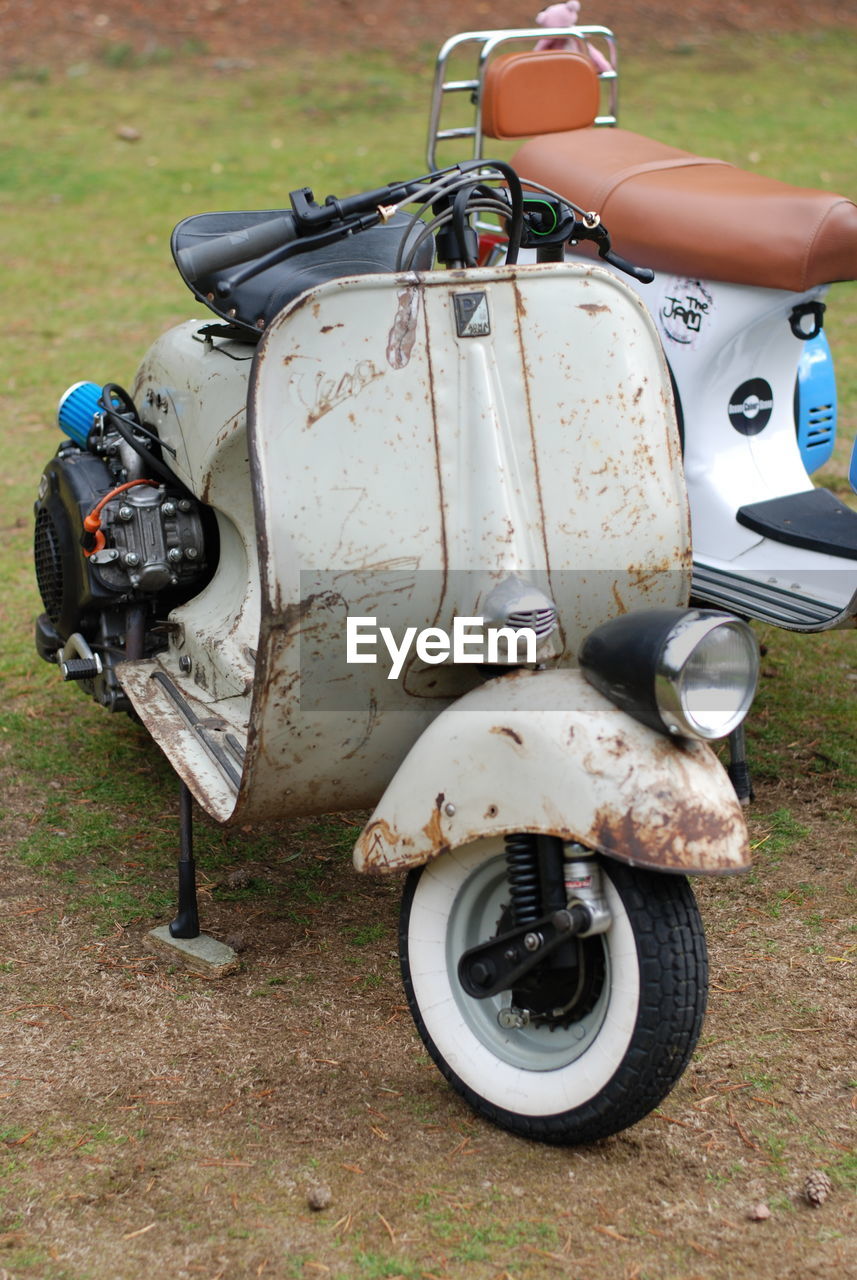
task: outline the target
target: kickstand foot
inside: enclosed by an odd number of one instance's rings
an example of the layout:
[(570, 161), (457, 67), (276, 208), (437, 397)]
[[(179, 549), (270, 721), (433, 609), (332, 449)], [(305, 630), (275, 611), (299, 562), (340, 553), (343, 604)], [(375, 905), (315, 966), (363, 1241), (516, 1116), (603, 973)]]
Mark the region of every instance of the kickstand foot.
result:
[(178, 865), (178, 913), (169, 926), (169, 934), (176, 939), (191, 939), (199, 937), (200, 933), (196, 885), (196, 872), (193, 851), (193, 802), (191, 792), (183, 781), (180, 785), (180, 855)]
[(739, 801), (743, 805), (747, 805), (755, 799), (755, 795), (750, 772), (746, 756), (746, 739), (743, 723), (728, 736), (730, 756), (727, 772)]

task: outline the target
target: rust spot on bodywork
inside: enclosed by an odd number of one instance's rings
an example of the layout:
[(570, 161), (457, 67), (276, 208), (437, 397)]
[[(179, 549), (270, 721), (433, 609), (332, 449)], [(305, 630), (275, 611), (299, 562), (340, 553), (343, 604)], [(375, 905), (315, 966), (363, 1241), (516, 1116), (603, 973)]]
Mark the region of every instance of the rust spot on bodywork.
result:
[(221, 446), (228, 438), (233, 433), (240, 428), (244, 428), (245, 424), (245, 409), (242, 407), (239, 411), (232, 415), (226, 422), (217, 436), (215, 442), (215, 448)]
[[(524, 373), (523, 386), (527, 409), (527, 417), (533, 460), (538, 459), (538, 447), (536, 437), (536, 420), (533, 410), (530, 382), (533, 375), (529, 363), (522, 322), (527, 313), (517, 280), (513, 278), (512, 283), (515, 297), (517, 341)], [(534, 469), (535, 487), (534, 495), (538, 504), (540, 541), (544, 559), (544, 566), (550, 582), (551, 564), (540, 469), (537, 464)]]
[(314, 597), (310, 597), (305, 600), (301, 601), (297, 604), (288, 604), (283, 611), (282, 618), (284, 630), (288, 633), (299, 628), (302, 619), (305, 615), (312, 608)]
[(419, 314), (420, 294), (416, 288), (409, 288), (398, 291), (398, 308), (389, 334), (386, 353), (388, 362), (393, 369), (404, 369), (409, 362), (416, 338), (417, 324)]
[(609, 312), (610, 309), (608, 305), (601, 303), (582, 303), (578, 305), (578, 309), (582, 310), (591, 316), (596, 315), (600, 313)]
[(385, 869), (388, 861), (387, 850), (395, 850), (400, 842), (400, 837), (389, 825), (384, 819), (378, 819), (367, 827), (360, 838), (366, 872), (377, 872)]
[(612, 585), (612, 592), (618, 611), (620, 615), (628, 613), (628, 609), (619, 592), (618, 585), (614, 582)]
[(445, 798), (442, 792), (436, 797), (435, 806), (429, 819), (422, 830), (433, 849), (438, 849), (446, 846), (441, 824), (441, 807)]
[(649, 815), (647, 819), (632, 809), (621, 812), (604, 809), (597, 813), (587, 839), (603, 852), (635, 865), (664, 870), (704, 870), (713, 872), (741, 869), (733, 854), (723, 856), (718, 849), (734, 850), (736, 839), (741, 843), (743, 823), (740, 813), (697, 804), (691, 799), (676, 803), (675, 793), (671, 792), (660, 814)]
[(505, 726), (495, 726), (491, 728), (490, 732), (494, 734), (501, 734), (509, 737), (519, 746), (523, 746), (523, 740), (519, 734), (512, 728)]

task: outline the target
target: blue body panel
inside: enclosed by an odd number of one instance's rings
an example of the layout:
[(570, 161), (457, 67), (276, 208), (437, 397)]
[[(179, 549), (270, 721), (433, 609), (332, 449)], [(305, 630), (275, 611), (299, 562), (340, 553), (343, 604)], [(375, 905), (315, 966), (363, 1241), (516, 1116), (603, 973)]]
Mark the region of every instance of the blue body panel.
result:
[(808, 473), (813, 473), (829, 459), (833, 451), (836, 431), (837, 403), (835, 376), (832, 355), (825, 335), (823, 331), (805, 343), (798, 370), (795, 410), (797, 437), (802, 459)]

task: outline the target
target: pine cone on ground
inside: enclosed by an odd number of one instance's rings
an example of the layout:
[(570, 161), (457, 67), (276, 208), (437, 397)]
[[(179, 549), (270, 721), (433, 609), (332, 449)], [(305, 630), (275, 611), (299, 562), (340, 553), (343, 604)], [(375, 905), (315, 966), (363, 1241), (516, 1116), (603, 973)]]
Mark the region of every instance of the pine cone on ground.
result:
[(241, 867), (229, 873), (226, 878), (226, 884), (231, 889), (247, 889), (253, 882), (253, 877), (250, 871), (246, 867)]
[(813, 1207), (817, 1207), (824, 1203), (832, 1191), (832, 1182), (826, 1173), (820, 1170), (814, 1170), (806, 1177), (803, 1189), (803, 1195), (806, 1201)]

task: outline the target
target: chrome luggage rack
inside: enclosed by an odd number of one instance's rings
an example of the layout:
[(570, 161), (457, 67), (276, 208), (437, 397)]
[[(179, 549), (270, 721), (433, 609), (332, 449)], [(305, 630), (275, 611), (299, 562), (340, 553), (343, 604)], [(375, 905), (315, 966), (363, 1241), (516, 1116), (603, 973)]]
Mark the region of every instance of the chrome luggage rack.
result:
[[(432, 171), (438, 168), (437, 149), (439, 144), (461, 139), (472, 139), (472, 159), (483, 159), (482, 102), (485, 75), (490, 59), (502, 45), (531, 43), (543, 38), (568, 37), (585, 42), (593, 39), (611, 67), (598, 75), (603, 87), (603, 111), (595, 119), (595, 125), (616, 126), (618, 116), (618, 55), (616, 38), (610, 29), (600, 26), (576, 26), (559, 28), (510, 29), (462, 33), (447, 40), (438, 53), (433, 84), (427, 155), (428, 167)], [(474, 112), (473, 121), (470, 125), (441, 128), (445, 105), (451, 94), (469, 93)], [(468, 79), (447, 79), (449, 60), (466, 44), (476, 45), (476, 75)], [(465, 157), (459, 154), (453, 158), (457, 161)]]

